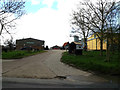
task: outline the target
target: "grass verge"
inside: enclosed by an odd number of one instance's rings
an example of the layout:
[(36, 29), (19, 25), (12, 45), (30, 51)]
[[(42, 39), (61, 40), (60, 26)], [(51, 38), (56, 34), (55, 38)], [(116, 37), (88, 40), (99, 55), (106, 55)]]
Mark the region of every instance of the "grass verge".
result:
[(61, 60), (61, 61), (65, 63), (73, 66), (77, 68), (79, 68), (83, 70), (92, 71), (99, 73), (113, 75), (120, 75), (120, 61), (118, 57), (119, 57), (117, 53), (115, 54), (111, 57), (111, 61), (109, 62), (105, 62), (105, 57), (106, 59), (105, 53), (104, 51), (104, 56), (101, 57), (99, 54), (99, 51), (89, 51), (87, 52), (83, 52), (83, 55), (79, 56), (81, 55), (77, 56), (73, 54), (69, 54), (68, 52), (64, 52), (62, 57)]
[(41, 53), (42, 53), (47, 51), (42, 50), (40, 51), (33, 51), (35, 52), (29, 51), (12, 51), (6, 52), (2, 52), (2, 59), (18, 59), (29, 56)]

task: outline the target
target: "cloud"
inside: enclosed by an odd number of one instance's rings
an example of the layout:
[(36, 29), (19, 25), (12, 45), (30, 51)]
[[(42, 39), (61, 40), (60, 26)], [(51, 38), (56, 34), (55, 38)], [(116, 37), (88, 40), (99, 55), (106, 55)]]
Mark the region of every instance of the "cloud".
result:
[[(71, 29), (70, 24), (70, 19), (71, 19), (70, 15), (72, 12), (72, 10), (75, 10), (77, 6), (76, 5), (80, 3), (78, 2), (82, 0), (31, 0), (33, 5), (41, 3), (48, 6), (47, 8), (41, 8), (36, 11), (38, 12), (31, 13), (27, 15), (23, 16), (22, 17), (21, 19), (17, 20), (17, 24), (19, 24), (16, 26), (17, 30), (16, 34), (13, 36), (15, 41), (15, 39), (28, 38), (30, 37), (42, 40), (45, 40), (45, 45), (48, 45), (49, 47), (54, 45), (58, 45), (62, 46), (64, 42), (71, 41), (73, 40), (73, 37), (69, 37)], [(55, 1), (58, 2), (57, 7), (58, 9), (56, 10), (52, 9), (53, 4)]]
[(65, 42), (68, 41), (69, 32), (68, 25), (68, 24), (65, 17), (63, 16), (65, 15), (60, 15), (62, 14), (58, 11), (48, 8), (42, 8), (44, 9), (40, 9), (37, 13), (33, 14), (29, 14), (25, 16), (23, 16), (19, 22), (19, 28), (18, 26), (19, 31), (16, 35), (16, 38), (20, 39), (21, 38), (26, 38), (30, 37), (38, 39), (45, 40), (46, 44), (47, 45), (51, 46), (56, 45), (61, 45)]
[(43, 2), (43, 4), (47, 4), (48, 8), (49, 6), (50, 8), (55, 0), (43, 0), (42, 4)]
[(40, 4), (41, 0), (31, 0), (31, 4), (33, 5), (37, 5)]
[[(45, 40), (45, 45), (48, 45), (50, 47), (54, 45), (58, 45), (62, 46), (64, 42), (71, 41), (74, 39), (72, 38), (70, 38), (69, 35), (71, 30), (70, 25), (70, 16), (71, 10), (74, 6), (73, 4), (74, 0), (44, 0), (43, 4), (47, 4), (50, 8), (43, 8), (39, 9), (36, 13), (31, 13), (22, 17), (21, 19), (17, 21), (18, 23), (17, 29), (18, 31), (14, 37), (14, 38), (18, 39), (25, 38), (29, 38), (29, 37), (38, 39), (43, 40)], [(57, 6), (58, 10), (55, 10), (50, 7), (53, 5), (54, 1), (56, 1), (58, 2)]]

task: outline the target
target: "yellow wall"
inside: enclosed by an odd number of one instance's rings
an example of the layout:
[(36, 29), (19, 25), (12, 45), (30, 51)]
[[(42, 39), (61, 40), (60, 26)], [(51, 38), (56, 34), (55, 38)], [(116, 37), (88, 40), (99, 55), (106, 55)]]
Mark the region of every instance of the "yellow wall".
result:
[[(88, 38), (87, 45), (88, 50), (100, 50), (100, 40), (97, 38), (98, 39), (94, 38), (94, 35), (92, 35), (92, 36)], [(103, 41), (103, 49), (106, 50), (106, 43), (107, 42)], [(91, 39), (91, 40), (90, 41), (90, 39)], [(96, 46), (97, 46), (97, 47), (96, 48)]]

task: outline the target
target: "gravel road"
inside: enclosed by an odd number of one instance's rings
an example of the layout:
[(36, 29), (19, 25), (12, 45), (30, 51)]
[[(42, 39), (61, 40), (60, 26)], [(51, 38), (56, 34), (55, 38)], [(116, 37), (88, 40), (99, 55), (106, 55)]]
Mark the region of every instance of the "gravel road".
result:
[(69, 66), (61, 62), (60, 61), (62, 54), (65, 51), (63, 50), (50, 50), (47, 52), (32, 56), (20, 59), (12, 60), (3, 60), (2, 64), (3, 68), (2, 73), (3, 77), (7, 77), (24, 78), (29, 78), (46, 79), (61, 78), (65, 79), (64, 78), (70, 81), (75, 82), (85, 81), (100, 82), (104, 82), (108, 81), (100, 77), (94, 75), (88, 72), (77, 69)]

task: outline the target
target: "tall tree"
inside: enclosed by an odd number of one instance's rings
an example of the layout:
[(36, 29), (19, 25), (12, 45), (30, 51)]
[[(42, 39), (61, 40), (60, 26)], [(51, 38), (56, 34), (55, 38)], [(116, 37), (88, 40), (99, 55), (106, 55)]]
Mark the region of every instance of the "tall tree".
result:
[(15, 22), (14, 21), (19, 18), (24, 14), (25, 14), (25, 10), (24, 9), (25, 5), (25, 1), (21, 0), (0, 0), (0, 37), (3, 33), (4, 32), (5, 32), (9, 34), (11, 34), (10, 31), (12, 29), (15, 27)]
[[(79, 29), (73, 29), (75, 30), (71, 32), (74, 32), (72, 33), (76, 32), (83, 36), (84, 48), (85, 52), (87, 49), (87, 38), (89, 34), (89, 30), (91, 29), (88, 28), (90, 24), (86, 23), (86, 24), (85, 26), (85, 22), (87, 22), (87, 21), (86, 17), (85, 19), (86, 15), (84, 12), (84, 9), (83, 8), (79, 8), (78, 11), (74, 11), (72, 16), (72, 20), (71, 21), (72, 25), (76, 25), (74, 26)], [(87, 24), (87, 28), (86, 26)]]
[(119, 42), (119, 38), (117, 38), (117, 35), (119, 35), (119, 32), (117, 31), (120, 25), (119, 24), (117, 19), (120, 19), (118, 17), (120, 13), (120, 5), (119, 7), (120, 3), (120, 2), (117, 2), (113, 8), (114, 8), (109, 14), (106, 21), (107, 21), (107, 29), (106, 27), (107, 30), (105, 36), (106, 34), (107, 43), (106, 58), (107, 61), (110, 61), (110, 55), (111, 57), (110, 52), (111, 50), (113, 55), (114, 53), (114, 49), (115, 51), (116, 47), (118, 47), (117, 42), (119, 45), (118, 40)]
[(108, 24), (108, 20), (107, 19), (109, 15), (112, 11), (116, 9), (115, 4), (116, 6), (116, 2), (113, 0), (114, 1), (104, 0), (97, 0), (96, 3), (93, 3), (93, 2), (89, 0), (89, 1), (82, 2), (82, 6), (83, 5), (85, 6), (83, 10), (85, 15), (83, 15), (84, 19), (86, 19), (85, 23), (84, 21), (84, 26), (88, 27), (94, 34), (96, 34), (100, 41), (100, 54), (102, 57), (103, 53), (103, 41), (105, 37), (104, 35), (105, 35), (107, 29), (106, 29)]

